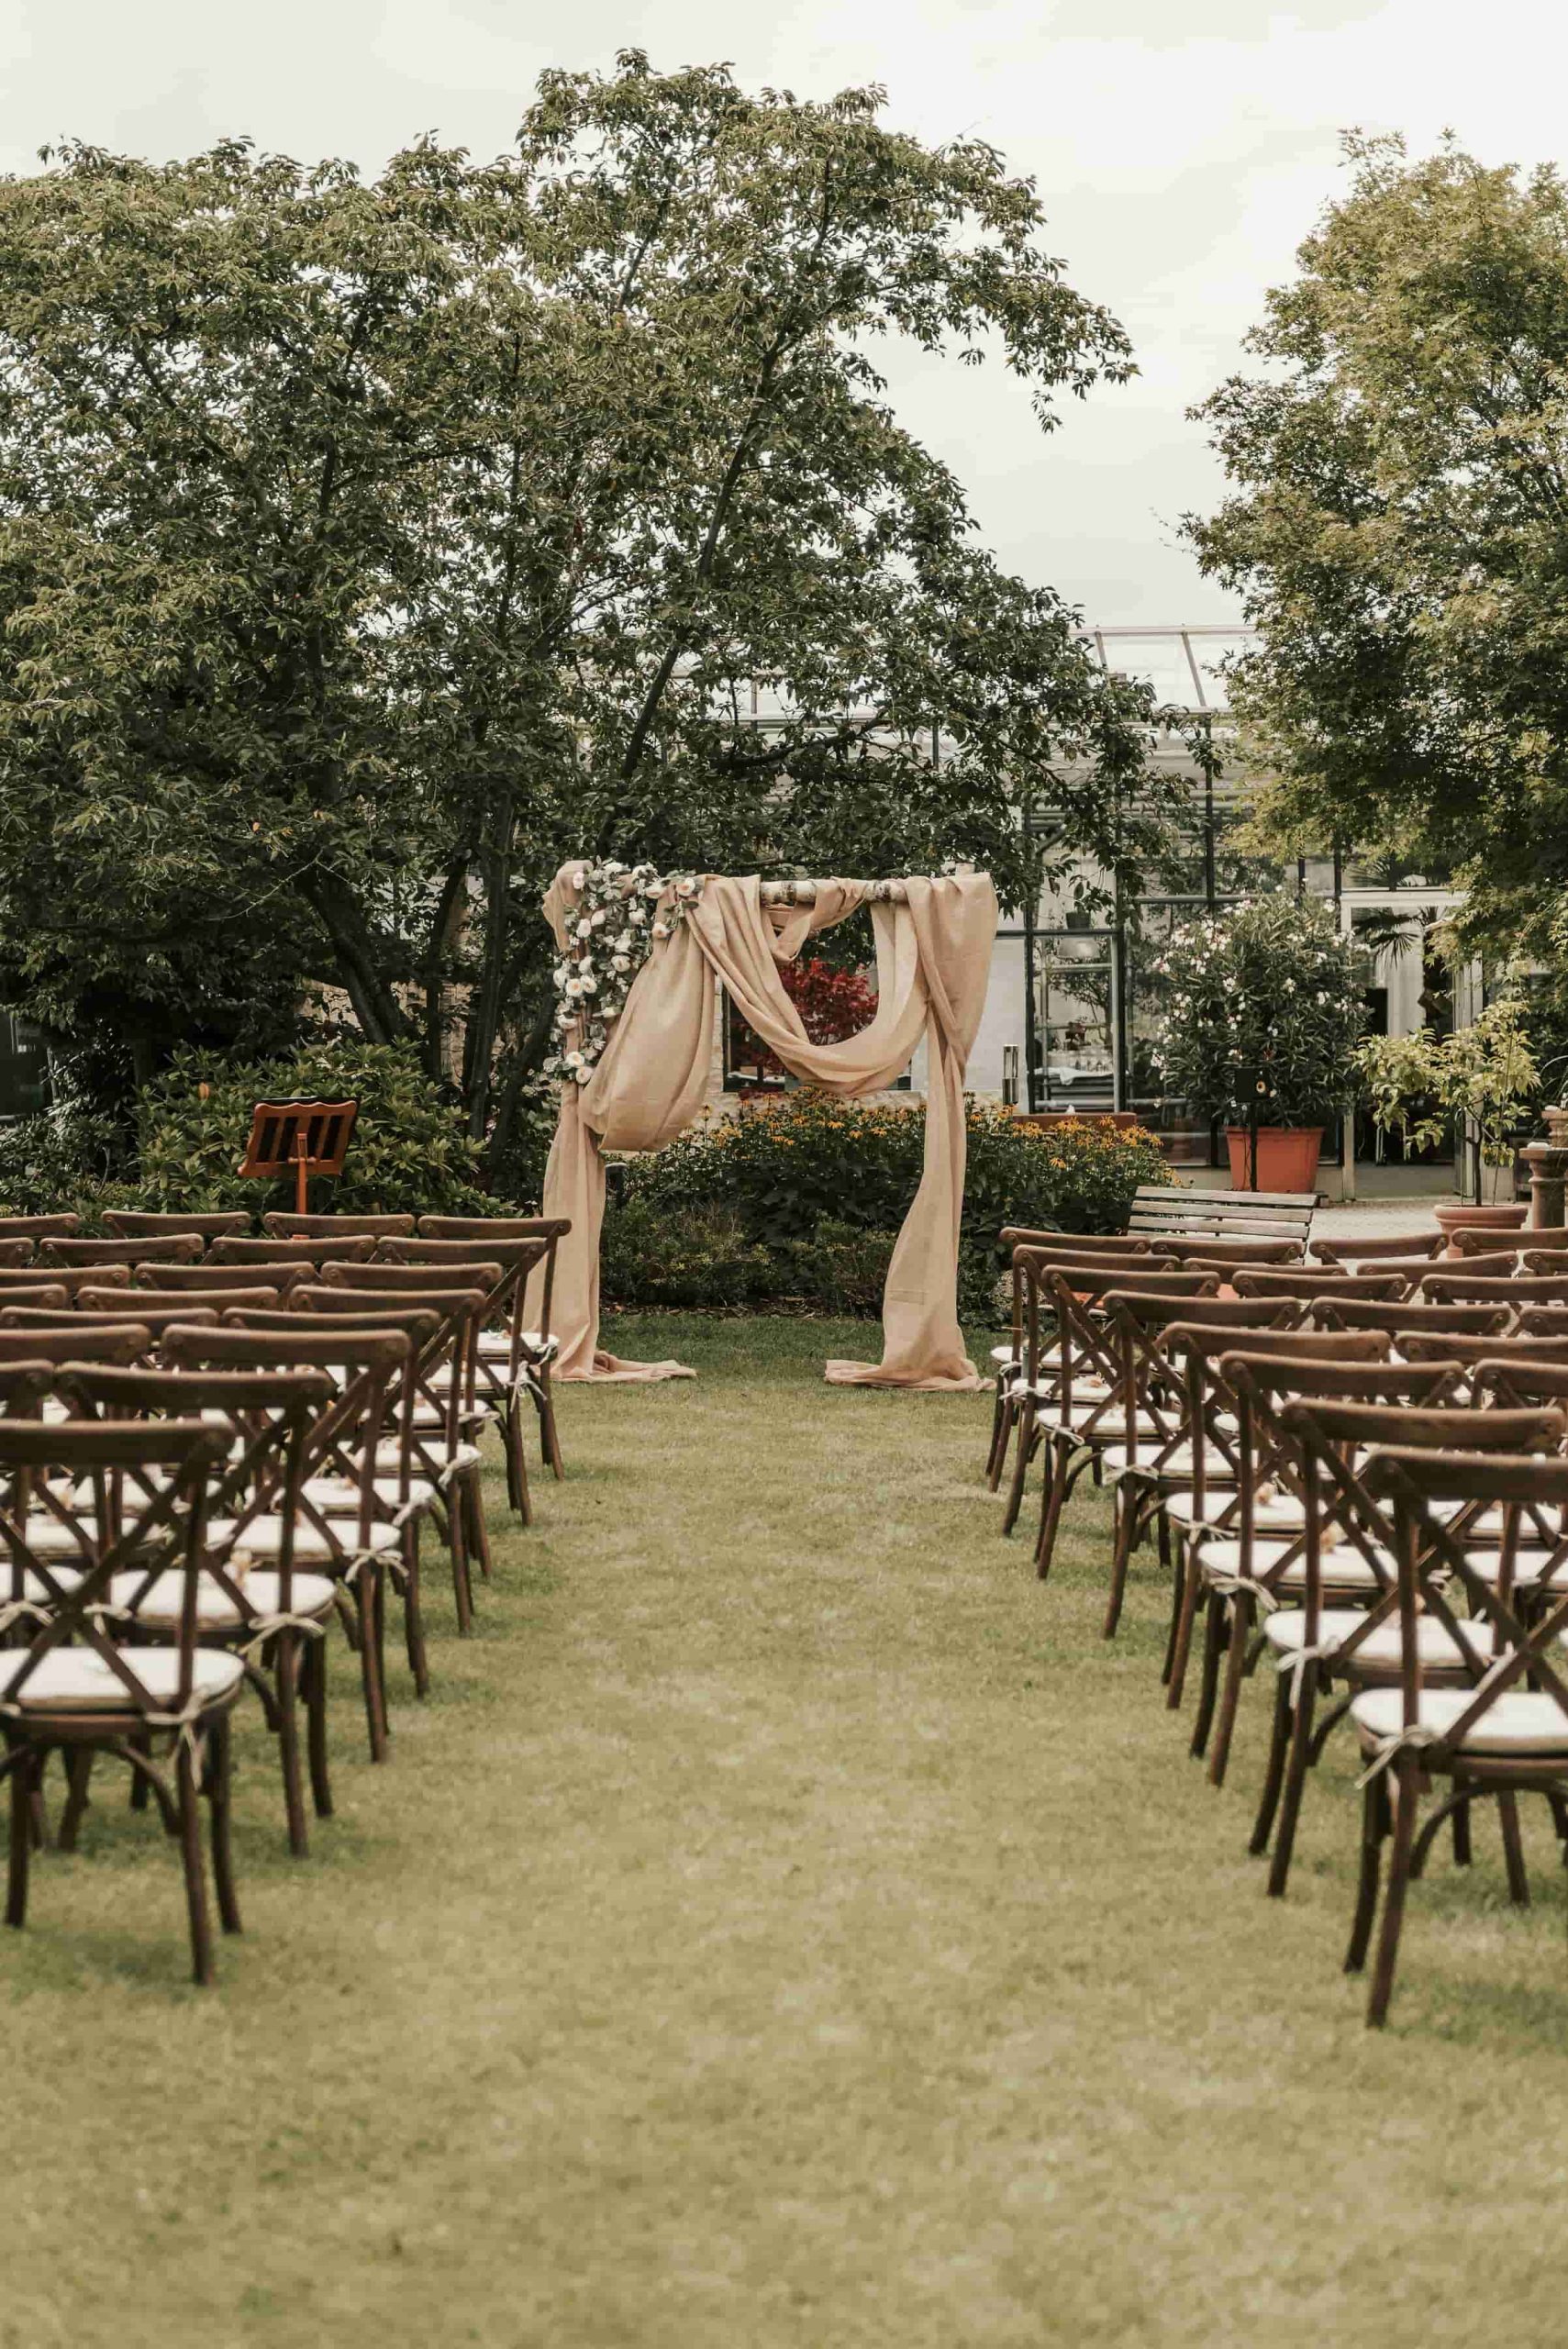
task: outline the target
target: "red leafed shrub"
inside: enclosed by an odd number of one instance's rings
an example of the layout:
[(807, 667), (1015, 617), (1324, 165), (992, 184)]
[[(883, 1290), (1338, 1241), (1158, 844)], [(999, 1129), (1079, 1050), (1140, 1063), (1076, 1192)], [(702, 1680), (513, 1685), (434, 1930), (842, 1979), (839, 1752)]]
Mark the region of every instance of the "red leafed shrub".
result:
[[(862, 1030), (874, 1017), (878, 1001), (875, 986), (860, 972), (836, 967), (817, 958), (784, 964), (780, 972), (784, 988), (797, 1010), (809, 1041), (818, 1045), (840, 1041)], [(741, 1030), (748, 1058), (761, 1075), (784, 1074), (783, 1063), (747, 1029)]]

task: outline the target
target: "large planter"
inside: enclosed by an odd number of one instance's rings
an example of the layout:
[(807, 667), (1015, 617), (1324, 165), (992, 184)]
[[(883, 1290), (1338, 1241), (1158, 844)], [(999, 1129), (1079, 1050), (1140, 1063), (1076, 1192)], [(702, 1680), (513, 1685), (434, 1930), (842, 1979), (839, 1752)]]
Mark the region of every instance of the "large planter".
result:
[(1440, 1204), (1434, 1210), (1435, 1219), (1440, 1230), (1451, 1239), (1460, 1230), (1495, 1230), (1501, 1233), (1523, 1227), (1529, 1211), (1528, 1202), (1475, 1206), (1464, 1203)]
[(1256, 1135), (1256, 1181), (1251, 1178), (1251, 1138), (1246, 1129), (1228, 1128), (1226, 1133), (1232, 1187), (1240, 1190), (1255, 1189), (1266, 1192), (1312, 1192), (1315, 1188), (1324, 1128), (1260, 1128)]

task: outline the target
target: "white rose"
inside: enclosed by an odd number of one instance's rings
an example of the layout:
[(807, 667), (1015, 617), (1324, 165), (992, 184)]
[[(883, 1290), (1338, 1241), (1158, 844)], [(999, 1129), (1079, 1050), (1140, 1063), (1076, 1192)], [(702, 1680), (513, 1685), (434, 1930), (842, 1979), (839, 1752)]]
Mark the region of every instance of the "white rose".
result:
[(593, 1073), (590, 1068), (584, 1066), (578, 1068), (575, 1072), (575, 1081), (580, 1085), (585, 1085), (591, 1078)]
[(597, 992), (597, 978), (591, 974), (583, 975), (579, 983), (579, 992), (584, 995)]
[(611, 968), (617, 973), (624, 973), (629, 970), (631, 966), (630, 957), (624, 953), (617, 953), (611, 957)]
[(585, 941), (592, 935), (592, 922), (585, 918), (576, 925), (575, 935), (579, 941)]
[(628, 920), (634, 925), (640, 927), (646, 924), (646, 914), (642, 906), (634, 904), (628, 910)]
[(590, 926), (594, 929), (602, 928), (606, 923), (607, 917), (605, 909), (601, 908), (593, 913), (590, 918)]
[(655, 940), (665, 940), (672, 934), (669, 925), (662, 921), (656, 921), (652, 927), (652, 935)]
[(583, 993), (583, 982), (574, 976), (565, 982), (564, 992), (568, 997), (578, 998)]

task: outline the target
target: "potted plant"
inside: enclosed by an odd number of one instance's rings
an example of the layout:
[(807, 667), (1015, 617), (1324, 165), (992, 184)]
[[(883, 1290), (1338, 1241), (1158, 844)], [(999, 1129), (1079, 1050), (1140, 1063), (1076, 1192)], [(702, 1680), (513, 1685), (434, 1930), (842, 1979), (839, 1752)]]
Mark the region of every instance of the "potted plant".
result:
[(1329, 908), (1316, 900), (1265, 896), (1198, 919), (1178, 931), (1154, 966), (1168, 990), (1155, 1058), (1167, 1093), (1183, 1098), (1197, 1114), (1226, 1124), (1232, 1185), (1238, 1188), (1301, 1192), (1314, 1189), (1324, 1127), (1352, 1094), (1365, 1013), (1358, 952), (1336, 928)]
[(1468, 1121), (1478, 1153), (1477, 1190), (1482, 1205), (1496, 1207), (1499, 1220), (1522, 1219), (1523, 1210), (1498, 1204), (1513, 1199), (1514, 1130), (1530, 1117), (1540, 1077), (1527, 1030), (1527, 1008), (1511, 996), (1488, 1005), (1470, 1026), (1440, 1038), (1428, 1029), (1405, 1037), (1372, 1039), (1361, 1048), (1357, 1062), (1374, 1124), (1419, 1148), (1439, 1140), (1449, 1117)]

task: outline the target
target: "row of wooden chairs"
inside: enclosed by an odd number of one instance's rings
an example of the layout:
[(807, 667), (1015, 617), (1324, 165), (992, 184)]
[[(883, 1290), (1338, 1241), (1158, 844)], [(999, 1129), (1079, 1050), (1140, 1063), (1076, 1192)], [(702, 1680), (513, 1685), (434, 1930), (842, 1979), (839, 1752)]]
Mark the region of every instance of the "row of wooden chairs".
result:
[[(1191, 1748), (1222, 1784), (1245, 1680), (1264, 1657), (1275, 1666), (1274, 1716), (1251, 1848), (1270, 1854), (1269, 1890), (1284, 1892), (1308, 1776), (1336, 1725), (1349, 1721), (1363, 1760), (1361, 1865), (1346, 1965), (1372, 1965), (1367, 2018), (1381, 2023), (1392, 1995), (1406, 1898), (1447, 1822), (1459, 1863), (1469, 1862), (1472, 1812), (1495, 1803), (1512, 1897), (1529, 1898), (1518, 1806), (1525, 1794), (1540, 1794), (1568, 1844), (1568, 1688), (1556, 1665), (1568, 1626), (1568, 1288), (1550, 1275), (1440, 1274), (1437, 1281), (1382, 1276), (1251, 1277), (1231, 1266), (1170, 1268), (1077, 1259), (1020, 1249), (1019, 1364), (1007, 1525), (1016, 1521), (1030, 1458), (1048, 1455), (1035, 1559), (1047, 1575), (1064, 1509), (1084, 1472), (1111, 1486), (1115, 1510), (1106, 1633), (1116, 1632), (1134, 1552), (1151, 1538), (1171, 1575), (1172, 1611), (1162, 1670), (1170, 1706), (1182, 1705), (1197, 1625), (1203, 1648)], [(1423, 1821), (1420, 1808), (1434, 1783), (1448, 1790)], [(995, 1482), (1000, 1413), (989, 1464)]]
[[(218, 1921), (239, 1929), (229, 1829), (230, 1717), (248, 1687), (259, 1698), (280, 1756), (289, 1847), (308, 1848), (306, 1789), (317, 1816), (329, 1814), (326, 1640), (339, 1624), (358, 1651), (369, 1749), (384, 1760), (389, 1738), (385, 1636), (389, 1595), (403, 1609), (406, 1653), (416, 1694), (430, 1685), (420, 1590), (419, 1527), (432, 1520), (450, 1547), (459, 1631), (473, 1616), (473, 1570), (490, 1572), (477, 1436), (517, 1395), (522, 1292), (530, 1273), (542, 1275), (546, 1342), (555, 1231), (275, 1235), (255, 1248), (311, 1242), (312, 1253), (203, 1263), (158, 1252), (0, 1280), (0, 1531), (10, 1553), (0, 1597), (0, 1724), (12, 1790), (7, 1920), (24, 1922), (32, 1852), (42, 1840), (44, 1773), (55, 1753), (63, 1761), (62, 1845), (74, 1843), (95, 1761), (107, 1755), (130, 1769), (134, 1802), (154, 1799), (183, 1855), (194, 1972), (213, 1977), (200, 1807), (207, 1809)], [(534, 1383), (550, 1465), (560, 1472), (547, 1376)], [(527, 1511), (526, 1469), (508, 1435), (509, 1486)]]

